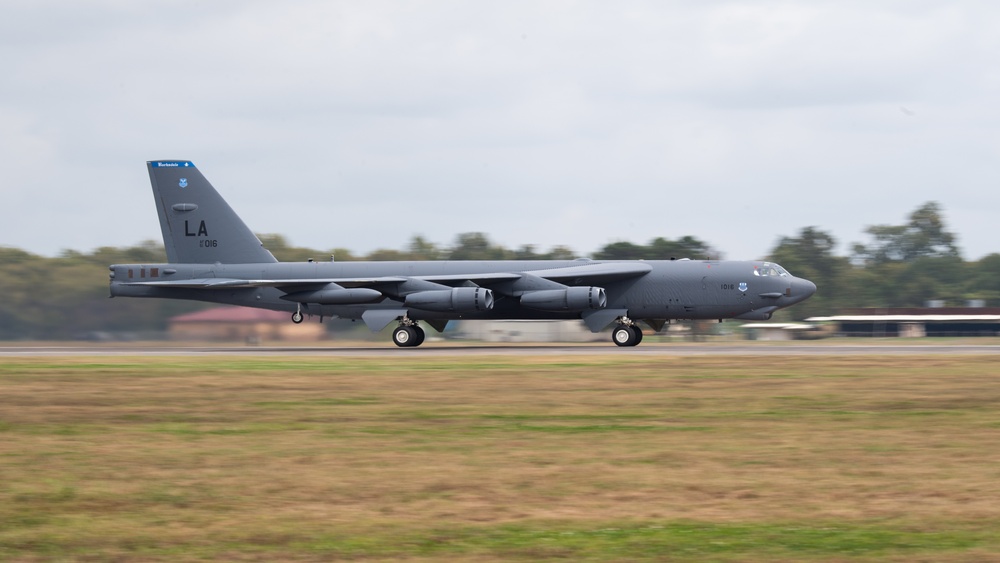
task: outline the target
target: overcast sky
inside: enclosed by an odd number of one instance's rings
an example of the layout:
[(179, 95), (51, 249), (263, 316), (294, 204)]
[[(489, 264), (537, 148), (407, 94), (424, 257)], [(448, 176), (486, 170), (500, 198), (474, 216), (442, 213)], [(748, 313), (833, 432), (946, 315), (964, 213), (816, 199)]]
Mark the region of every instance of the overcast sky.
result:
[(161, 237), (144, 161), (158, 159), (191, 159), (257, 233), (283, 233), (292, 244), (323, 249), (341, 246), (362, 254), (378, 248), (404, 249), (414, 234), (448, 246), (458, 233), (480, 231), (506, 247), (566, 245), (586, 255), (613, 241), (644, 243), (655, 237), (697, 236), (732, 259), (763, 258), (780, 238), (812, 225), (835, 236), (844, 255), (870, 224), (900, 224), (923, 202), (938, 200), (967, 260), (1000, 250), (1000, 3), (982, 1), (845, 1), (551, 2), (125, 1), (7, 1), (0, 4), (0, 148), (5, 172), (0, 183), (0, 244), (52, 256), (63, 250), (129, 245)]

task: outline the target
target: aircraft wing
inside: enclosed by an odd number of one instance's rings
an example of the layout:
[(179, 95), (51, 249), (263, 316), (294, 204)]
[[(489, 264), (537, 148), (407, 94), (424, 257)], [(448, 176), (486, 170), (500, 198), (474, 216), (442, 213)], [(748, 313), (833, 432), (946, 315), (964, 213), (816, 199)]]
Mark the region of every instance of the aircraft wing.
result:
[(198, 278), (194, 279), (129, 282), (125, 285), (147, 286), (168, 288), (223, 289), (273, 287), (292, 292), (307, 287), (322, 286), (333, 283), (345, 288), (376, 288), (381, 285), (402, 283), (414, 279), (447, 285), (471, 282), (483, 285), (516, 280), (526, 275), (572, 284), (597, 283), (641, 276), (652, 270), (651, 266), (641, 262), (624, 263), (597, 263), (522, 272), (506, 272), (403, 276), (278, 279)]
[(207, 278), (180, 280), (135, 282), (129, 282), (124, 285), (134, 285), (158, 287), (176, 288), (221, 289), (267, 287), (285, 288), (290, 287), (324, 285), (331, 283), (336, 283), (345, 287), (361, 287), (383, 283), (397, 283), (407, 281), (407, 277), (379, 277), (375, 278), (312, 278), (265, 280), (256, 280), (229, 278)]
[(520, 278), (525, 274), (554, 281), (574, 281), (578, 283), (595, 283), (605, 281), (611, 281), (640, 276), (653, 270), (650, 265), (640, 262), (629, 263), (591, 263), (568, 267), (537, 270), (528, 270), (520, 272), (500, 272), (481, 274), (461, 274), (413, 276), (417, 279), (441, 283), (470, 281), (485, 284), (492, 282), (512, 281)]
[(651, 271), (652, 267), (648, 264), (641, 262), (615, 262), (611, 263), (594, 263), (568, 267), (529, 271), (525, 273), (554, 281), (573, 281), (577, 283), (595, 283), (607, 281), (612, 281), (641, 276)]
[[(650, 265), (640, 262), (631, 263), (596, 263), (539, 270), (529, 270), (513, 272), (498, 272), (475, 274), (418, 275), (408, 278), (454, 286), (468, 281), (487, 287), (495, 283), (515, 281), (525, 276), (531, 276), (574, 285), (592, 284), (619, 280), (643, 275), (653, 270)], [(342, 285), (355, 284), (356, 280), (338, 280), (335, 282)], [(374, 283), (382, 282), (381, 278)]]
[(178, 280), (127, 282), (126, 285), (178, 288), (221, 289), (267, 287), (287, 288), (292, 287), (322, 285), (333, 283), (346, 287), (368, 287), (383, 284), (401, 283), (413, 279), (443, 283), (468, 281), (482, 282), (512, 280), (520, 278), (521, 274), (507, 273), (490, 273), (488, 274), (469, 274), (414, 276), (410, 277), (392, 276), (348, 278), (312, 278), (290, 279), (257, 280), (230, 278), (205, 278)]

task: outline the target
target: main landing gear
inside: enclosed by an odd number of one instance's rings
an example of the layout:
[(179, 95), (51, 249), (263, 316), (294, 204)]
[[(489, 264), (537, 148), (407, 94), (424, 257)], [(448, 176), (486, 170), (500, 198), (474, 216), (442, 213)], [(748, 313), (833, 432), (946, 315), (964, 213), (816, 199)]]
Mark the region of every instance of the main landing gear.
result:
[(425, 338), (425, 334), (422, 328), (416, 322), (404, 317), (397, 328), (393, 330), (392, 335), (393, 342), (400, 347), (415, 347), (421, 345)]
[(642, 330), (630, 319), (626, 317), (622, 317), (618, 319), (619, 324), (612, 330), (612, 339), (615, 344), (620, 347), (632, 347), (637, 345), (642, 341), (643, 335)]

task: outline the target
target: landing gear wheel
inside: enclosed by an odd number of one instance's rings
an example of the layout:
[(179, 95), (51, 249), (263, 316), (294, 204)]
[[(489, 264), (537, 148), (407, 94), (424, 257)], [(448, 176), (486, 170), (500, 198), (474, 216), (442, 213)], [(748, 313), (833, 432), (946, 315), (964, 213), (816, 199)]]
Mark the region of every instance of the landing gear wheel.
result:
[(423, 341), (425, 336), (423, 330), (418, 326), (404, 326), (396, 327), (392, 334), (393, 342), (400, 347), (412, 347), (419, 346)]
[(297, 311), (292, 314), (291, 319), (293, 323), (298, 324), (302, 322), (304, 317), (301, 311)]
[(636, 346), (642, 342), (643, 338), (643, 333), (640, 327), (634, 324), (631, 328), (632, 328), (635, 333), (636, 337), (635, 343), (632, 346)]
[(393, 342), (399, 347), (408, 347), (412, 345), (412, 342), (415, 336), (414, 332), (408, 326), (399, 326), (393, 331), (392, 336)]
[(641, 338), (641, 336), (637, 336), (637, 331), (640, 335), (642, 333), (638, 331), (634, 327), (626, 325), (619, 325), (612, 331), (612, 340), (617, 346), (624, 347), (628, 347), (635, 346)]
[(425, 339), (425, 331), (418, 325), (413, 325), (410, 329), (413, 329), (416, 334), (412, 346), (416, 347), (421, 345)]

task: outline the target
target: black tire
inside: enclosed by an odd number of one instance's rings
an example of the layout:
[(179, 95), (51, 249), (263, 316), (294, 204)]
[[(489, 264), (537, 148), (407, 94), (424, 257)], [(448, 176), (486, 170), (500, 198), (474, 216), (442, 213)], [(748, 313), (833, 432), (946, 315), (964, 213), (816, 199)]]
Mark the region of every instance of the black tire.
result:
[(302, 322), (304, 317), (302, 313), (299, 311), (297, 311), (292, 314), (291, 319), (293, 323), (298, 324)]
[(412, 347), (418, 345), (418, 333), (412, 326), (400, 326), (395, 329), (392, 334), (393, 342), (400, 347)]
[(625, 325), (620, 325), (612, 330), (612, 339), (615, 344), (620, 347), (625, 347), (634, 346), (637, 338), (632, 328)]
[(415, 337), (412, 346), (415, 347), (420, 346), (424, 342), (425, 338), (425, 332), (419, 325), (415, 325), (411, 327), (415, 333)]
[(636, 336), (636, 339), (633, 345), (636, 346), (642, 342), (643, 338), (643, 333), (640, 327), (636, 325), (632, 325), (631, 329), (632, 328)]

